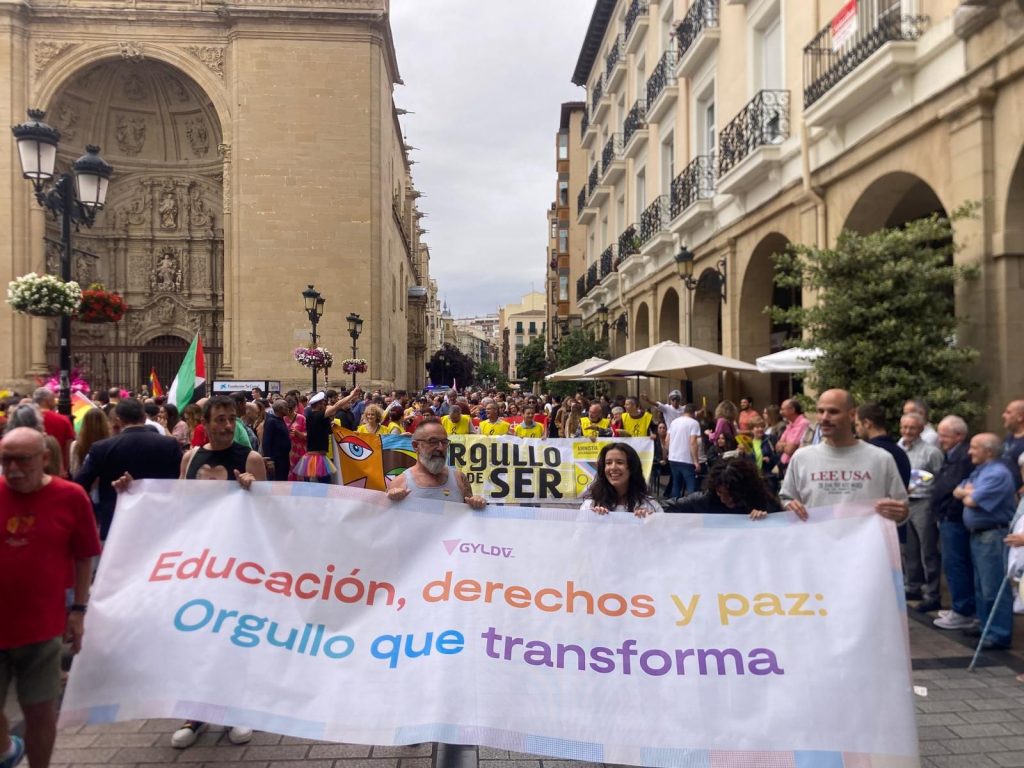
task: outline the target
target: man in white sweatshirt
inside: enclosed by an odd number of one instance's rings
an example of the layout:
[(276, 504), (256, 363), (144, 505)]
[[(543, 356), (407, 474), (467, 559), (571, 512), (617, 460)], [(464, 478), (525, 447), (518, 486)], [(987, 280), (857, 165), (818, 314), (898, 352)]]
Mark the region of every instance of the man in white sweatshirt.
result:
[(817, 445), (808, 446), (793, 454), (779, 494), (784, 506), (806, 521), (809, 508), (831, 506), (846, 503), (872, 503), (877, 513), (896, 522), (903, 522), (909, 515), (908, 497), (894, 460), (888, 452), (857, 439), (853, 430), (857, 404), (846, 390), (834, 389), (822, 393), (817, 402), (818, 423), (823, 440)]

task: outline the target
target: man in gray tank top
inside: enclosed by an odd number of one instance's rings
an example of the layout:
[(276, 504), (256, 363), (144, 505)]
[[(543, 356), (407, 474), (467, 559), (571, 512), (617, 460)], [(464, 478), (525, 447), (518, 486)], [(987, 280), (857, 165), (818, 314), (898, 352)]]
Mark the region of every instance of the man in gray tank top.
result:
[(473, 494), (469, 483), (463, 473), (447, 465), (448, 436), (443, 426), (436, 417), (426, 417), (418, 426), (412, 436), (412, 444), (417, 456), (417, 463), (399, 476), (387, 491), (388, 498), (396, 502), (410, 497), (446, 501), (464, 502), (476, 511), (486, 507), (485, 498)]

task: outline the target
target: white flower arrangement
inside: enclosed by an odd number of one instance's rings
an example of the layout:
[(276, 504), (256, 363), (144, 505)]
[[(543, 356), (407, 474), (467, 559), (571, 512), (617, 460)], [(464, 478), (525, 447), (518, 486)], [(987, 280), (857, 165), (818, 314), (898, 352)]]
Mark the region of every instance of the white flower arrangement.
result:
[(7, 302), (16, 312), (38, 316), (51, 316), (74, 315), (78, 310), (82, 300), (82, 291), (78, 283), (73, 281), (65, 282), (55, 276), (47, 274), (41, 275), (31, 272), (10, 282), (8, 287)]

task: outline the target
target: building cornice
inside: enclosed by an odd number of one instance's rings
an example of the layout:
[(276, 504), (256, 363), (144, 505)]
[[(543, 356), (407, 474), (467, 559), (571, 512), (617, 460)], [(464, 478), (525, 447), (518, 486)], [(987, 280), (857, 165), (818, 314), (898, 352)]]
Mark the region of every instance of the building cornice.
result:
[(618, 0), (596, 0), (595, 5), (578, 59), (571, 82), (580, 86), (585, 86), (598, 54)]

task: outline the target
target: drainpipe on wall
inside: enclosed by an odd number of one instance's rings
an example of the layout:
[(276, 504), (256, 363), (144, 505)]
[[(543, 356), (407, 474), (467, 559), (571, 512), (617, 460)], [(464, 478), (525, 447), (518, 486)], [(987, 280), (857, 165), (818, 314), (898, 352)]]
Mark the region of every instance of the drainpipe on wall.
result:
[[(825, 201), (820, 192), (820, 188), (816, 188), (811, 184), (809, 127), (805, 118), (801, 115), (801, 164), (803, 192), (804, 197), (812, 201), (816, 209), (816, 247), (821, 248), (827, 247), (827, 210)], [(811, 19), (815, 32), (821, 27), (819, 2), (811, 2), (812, 8)]]
[(804, 197), (812, 201), (816, 209), (816, 247), (821, 248), (827, 247), (827, 210), (825, 201), (818, 188), (813, 186), (811, 180), (810, 161), (809, 130), (806, 120), (801, 120), (801, 149), (803, 192)]

